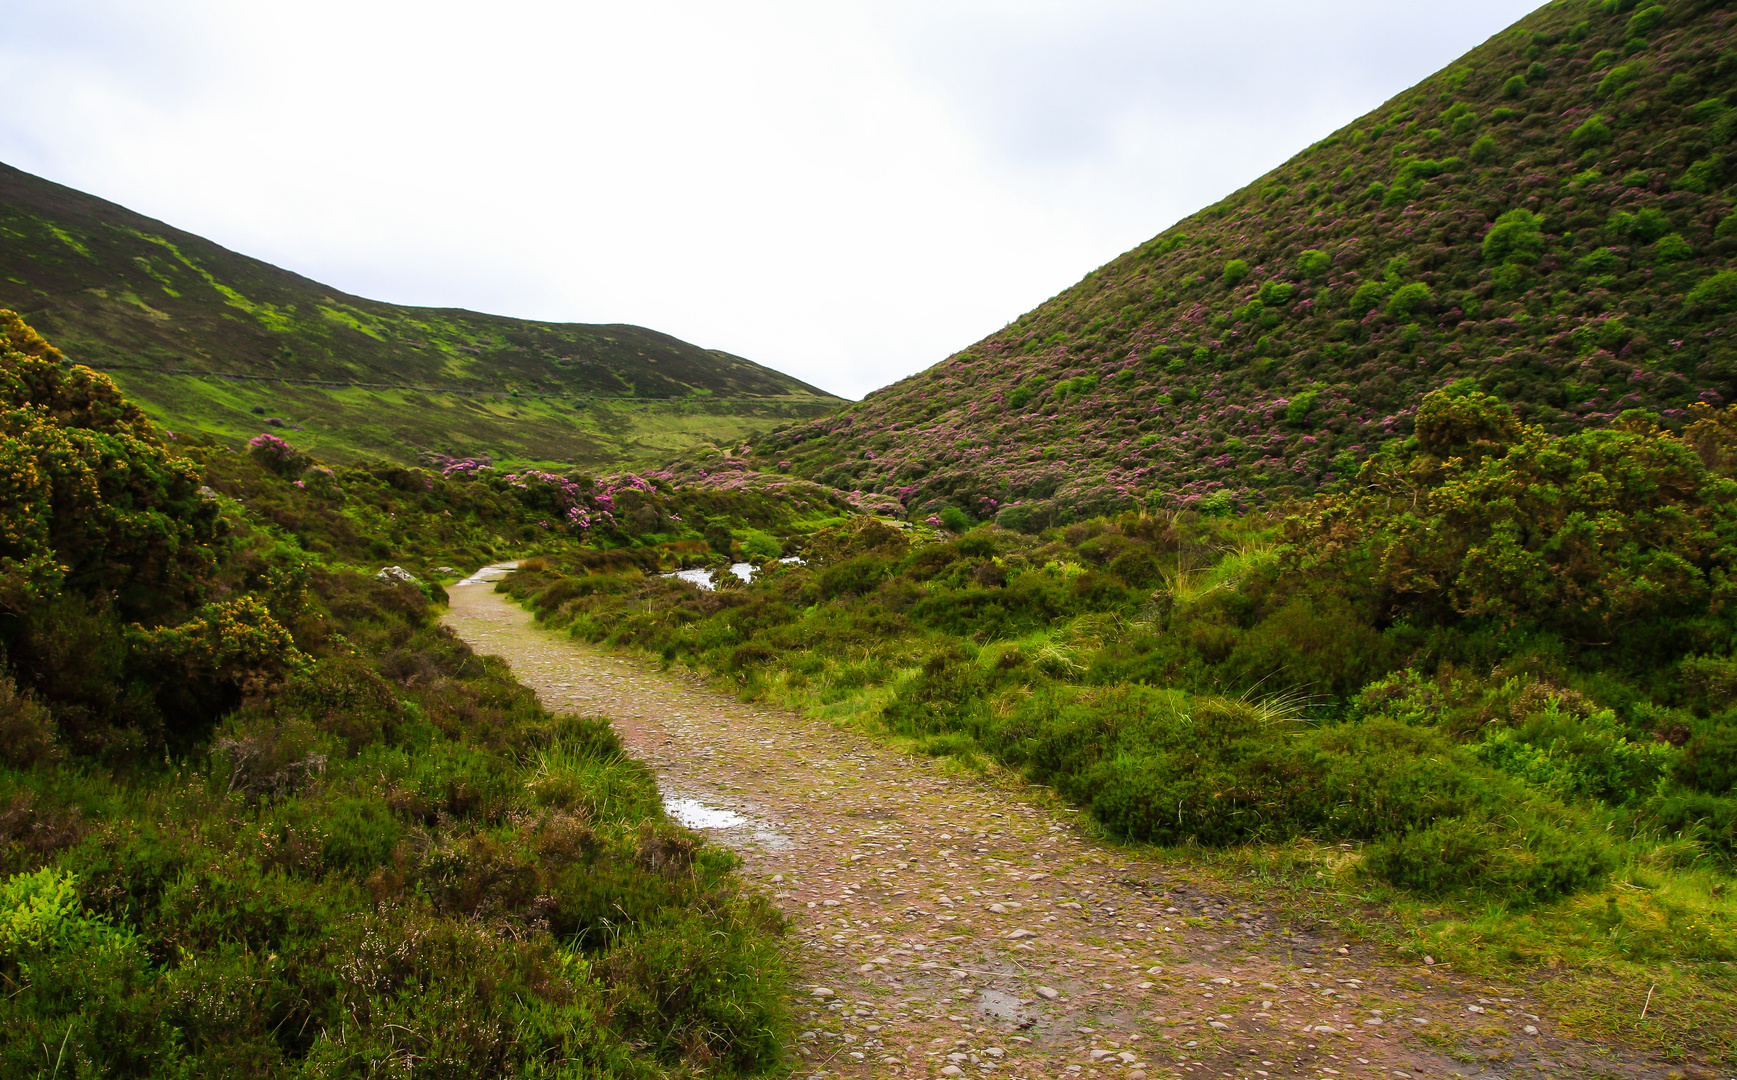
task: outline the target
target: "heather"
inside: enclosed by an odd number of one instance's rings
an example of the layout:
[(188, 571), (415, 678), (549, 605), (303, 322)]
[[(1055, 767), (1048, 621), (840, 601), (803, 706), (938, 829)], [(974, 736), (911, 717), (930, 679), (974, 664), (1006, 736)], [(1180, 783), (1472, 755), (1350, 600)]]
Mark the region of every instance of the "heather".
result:
[(753, 443), (749, 464), (869, 494), (920, 520), (948, 508), (1026, 531), (1126, 510), (1218, 505), (1259, 510), (1341, 487), (1382, 444), (1409, 437), (1425, 394), (1462, 381), (1503, 399), (1520, 419), (1557, 435), (1608, 427), (1627, 408), (1649, 408), (1673, 431), (1689, 423), (1689, 406), (1737, 400), (1730, 326), (1737, 301), (1737, 223), (1730, 186), (1737, 178), (1737, 44), (1729, 6), (1692, 0), (1644, 5), (1558, 0), (1262, 178), (1089, 274), (1080, 283), (954, 356), (831, 416), (791, 425)]
[(72, 366), (9, 311), (0, 317), (0, 913), (0, 1073), (10, 1076), (740, 1076), (778, 1070), (785, 1034), (778, 912), (739, 885), (734, 857), (666, 820), (651, 772), (627, 757), (605, 719), (550, 714), (499, 660), (478, 655), (439, 624), (441, 562), (474, 567), (526, 542), (621, 550), (622, 565), (639, 566), (634, 537), (731, 510), (727, 495), (672, 505), (647, 478), (459, 468), (440, 473), (384, 462), (332, 469), (276, 435), (260, 435), (245, 452), (156, 429), (104, 376)]
[(705, 592), (669, 578), (591, 570), (555, 554), (498, 586), (525, 600), (546, 624), (588, 640), (643, 649), (726, 680), (742, 692), (866, 724), (918, 752), (1002, 765), (1053, 789), (1115, 837), (1227, 857), (1383, 901), (1410, 928), (1404, 944), (1473, 964), (1686, 965), (1712, 994), (1737, 951), (1729, 886), (1737, 866), (1737, 719), (1729, 581), (1737, 564), (1737, 411), (1695, 405), (1679, 431), (1637, 411), (1606, 427), (1558, 435), (1522, 420), (1499, 399), (1463, 385), (1423, 399), (1412, 436), (1378, 449), (1343, 490), (1281, 515), (1132, 511), (1031, 534), (997, 527), (903, 529), (870, 518), (784, 538), (806, 563), (767, 565), (752, 583)]

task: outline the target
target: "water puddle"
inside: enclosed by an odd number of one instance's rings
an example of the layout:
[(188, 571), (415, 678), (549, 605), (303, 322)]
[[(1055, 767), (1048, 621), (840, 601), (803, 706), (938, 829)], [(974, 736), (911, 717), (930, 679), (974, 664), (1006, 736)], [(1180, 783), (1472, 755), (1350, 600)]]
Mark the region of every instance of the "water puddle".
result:
[(496, 582), (502, 579), (518, 568), (519, 564), (517, 560), (493, 564), (481, 568), (469, 577), (457, 583), (456, 587)]
[[(709, 569), (689, 569), (658, 575), (667, 578), (674, 578), (694, 585), (703, 591), (714, 591), (714, 572)], [(742, 562), (731, 564), (729, 571), (745, 583), (750, 583), (758, 569), (751, 563)], [(803, 559), (793, 556), (780, 559), (781, 564), (805, 564)]]
[(748, 824), (747, 819), (732, 811), (710, 807), (697, 800), (666, 797), (663, 802), (665, 811), (680, 824), (690, 829), (729, 829)]
[[(792, 846), (792, 838), (763, 822), (757, 821), (731, 810), (712, 807), (696, 799), (665, 796), (662, 803), (667, 814), (684, 827), (697, 830), (713, 830), (736, 833), (743, 830), (750, 830), (747, 839), (767, 850), (783, 850)], [(720, 837), (733, 846), (738, 837)]]

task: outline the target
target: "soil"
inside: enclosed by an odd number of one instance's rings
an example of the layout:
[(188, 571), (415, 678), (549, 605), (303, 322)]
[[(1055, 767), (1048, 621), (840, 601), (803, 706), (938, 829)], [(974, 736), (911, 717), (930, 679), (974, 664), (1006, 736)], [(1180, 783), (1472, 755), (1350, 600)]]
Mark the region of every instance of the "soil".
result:
[(1007, 1078), (1310, 1077), (1680, 1077), (1699, 1073), (1572, 1038), (1526, 988), (1496, 986), (1322, 930), (1306, 931), (1262, 901), (1257, 883), (1230, 884), (1191, 872), (1163, 852), (1113, 846), (1091, 837), (1080, 818), (1044, 791), (1003, 774), (975, 774), (941, 760), (903, 753), (833, 722), (739, 700), (698, 676), (660, 669), (654, 661), (577, 642), (539, 628), (530, 615), (484, 582), (453, 587), (447, 623), (479, 652), (501, 655), (551, 710), (608, 716), (633, 754), (654, 768), (671, 812), (742, 855), (746, 880), (770, 893), (789, 918), (788, 949), (800, 1035), (791, 1050), (800, 1077), (994, 1076)]

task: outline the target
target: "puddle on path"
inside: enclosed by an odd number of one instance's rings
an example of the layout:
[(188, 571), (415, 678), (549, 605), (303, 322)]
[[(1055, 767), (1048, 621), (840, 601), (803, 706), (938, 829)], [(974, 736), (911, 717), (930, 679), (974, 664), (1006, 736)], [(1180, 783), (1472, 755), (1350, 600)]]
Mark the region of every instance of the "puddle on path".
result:
[(685, 827), (693, 829), (729, 829), (739, 827), (748, 823), (747, 819), (732, 811), (710, 807), (696, 799), (681, 799), (666, 797), (663, 801), (665, 812)]
[[(694, 585), (703, 591), (712, 591), (714, 587), (714, 571), (707, 569), (688, 569), (659, 575), (666, 578), (671, 577)], [(742, 562), (732, 564), (728, 570), (745, 583), (750, 583), (758, 569), (751, 563)], [(799, 557), (792, 556), (779, 559), (782, 564), (803, 564), (804, 560)]]
[(515, 570), (519, 565), (518, 561), (508, 561), (483, 567), (467, 578), (457, 583), (456, 587), (496, 582), (502, 579)]
[[(750, 840), (768, 850), (785, 850), (793, 845), (789, 836), (765, 823), (751, 819), (733, 811), (710, 806), (696, 799), (665, 796), (662, 803), (666, 813), (684, 827), (699, 830), (735, 831), (751, 828)], [(728, 843), (732, 837), (719, 838)]]

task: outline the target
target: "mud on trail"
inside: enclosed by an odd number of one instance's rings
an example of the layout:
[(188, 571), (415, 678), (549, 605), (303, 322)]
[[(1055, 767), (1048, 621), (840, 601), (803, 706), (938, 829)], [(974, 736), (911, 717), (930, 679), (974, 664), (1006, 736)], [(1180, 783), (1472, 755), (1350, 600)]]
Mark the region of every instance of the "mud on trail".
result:
[(1255, 888), (1205, 884), (1155, 856), (1093, 841), (1077, 819), (1039, 791), (1010, 778), (962, 776), (939, 761), (893, 751), (861, 733), (780, 709), (749, 704), (641, 658), (579, 643), (538, 628), (529, 614), (482, 582), (453, 587), (447, 623), (477, 651), (502, 656), (551, 710), (608, 716), (634, 755), (654, 768), (672, 815), (741, 853), (746, 878), (772, 895), (787, 916), (798, 1043), (790, 1049), (799, 1077), (1151, 1078), (1188, 1077), (1659, 1077), (1698, 1074), (1568, 1037), (1523, 989), (1497, 986), (1333, 936), (1300, 932), (1260, 904)]

